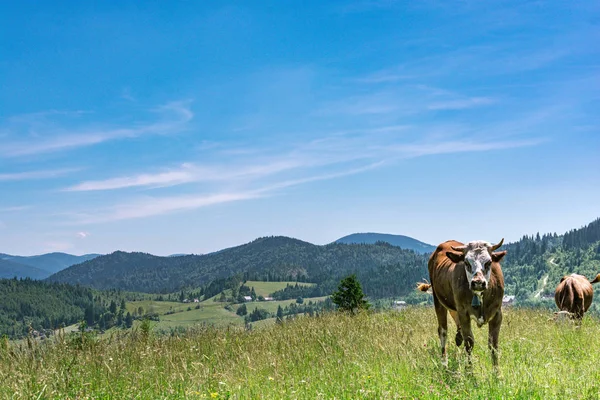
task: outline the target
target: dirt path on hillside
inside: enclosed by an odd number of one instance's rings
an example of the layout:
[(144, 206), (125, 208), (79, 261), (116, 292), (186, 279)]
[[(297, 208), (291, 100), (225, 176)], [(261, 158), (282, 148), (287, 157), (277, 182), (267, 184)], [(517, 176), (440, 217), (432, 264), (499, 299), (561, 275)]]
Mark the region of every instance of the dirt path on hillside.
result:
[(539, 291), (538, 290), (534, 296), (535, 298), (539, 298), (544, 290), (546, 286), (548, 281), (549, 275), (545, 275), (542, 279), (542, 285)]
[[(549, 276), (548, 274), (547, 274), (543, 276), (542, 281), (542, 285), (539, 291), (538, 290), (534, 296), (535, 298), (539, 298), (544, 290), (548, 282)], [(552, 264), (553, 266), (557, 266), (559, 265), (554, 262), (554, 257), (553, 257), (548, 260), (548, 263)]]

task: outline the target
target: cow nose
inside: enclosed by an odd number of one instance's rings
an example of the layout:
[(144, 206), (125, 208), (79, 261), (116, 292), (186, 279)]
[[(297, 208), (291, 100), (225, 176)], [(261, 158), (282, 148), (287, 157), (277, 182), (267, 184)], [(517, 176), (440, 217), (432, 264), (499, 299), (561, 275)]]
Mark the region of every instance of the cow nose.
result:
[(471, 280), (471, 288), (474, 289), (485, 289), (486, 287), (486, 282), (484, 281), (477, 281), (473, 280), (472, 282)]

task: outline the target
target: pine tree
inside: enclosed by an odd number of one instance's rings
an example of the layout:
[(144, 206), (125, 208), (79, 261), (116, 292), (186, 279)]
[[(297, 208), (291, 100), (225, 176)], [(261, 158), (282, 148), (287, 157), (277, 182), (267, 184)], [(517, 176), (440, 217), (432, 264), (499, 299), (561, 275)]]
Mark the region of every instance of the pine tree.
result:
[(109, 309), (112, 314), (116, 314), (117, 312), (117, 305), (115, 301), (113, 300), (112, 299), (109, 308)]
[(247, 308), (246, 304), (241, 304), (243, 305), (239, 307), (236, 312), (237, 315), (243, 316), (247, 315)]
[(279, 305), (277, 310), (276, 319), (276, 323), (280, 323), (279, 324), (283, 323), (283, 319), (284, 315), (283, 314), (283, 310), (281, 306), (282, 305)]
[(370, 304), (366, 300), (360, 284), (355, 274), (353, 274), (341, 280), (336, 292), (333, 293), (331, 297), (335, 305), (342, 311), (349, 311), (355, 315), (359, 310), (363, 309), (365, 310), (370, 308)]
[(133, 324), (133, 318), (130, 312), (129, 311), (126, 315), (125, 320), (125, 325), (127, 328), (131, 328)]

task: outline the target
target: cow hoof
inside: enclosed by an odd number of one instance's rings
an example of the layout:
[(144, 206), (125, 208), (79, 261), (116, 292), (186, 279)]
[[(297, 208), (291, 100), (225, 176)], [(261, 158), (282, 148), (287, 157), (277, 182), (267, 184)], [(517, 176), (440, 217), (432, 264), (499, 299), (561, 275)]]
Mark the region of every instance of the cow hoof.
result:
[(458, 347), (460, 347), (461, 346), (463, 342), (463, 338), (461, 333), (459, 332), (458, 331), (455, 337), (455, 342)]
[(445, 358), (442, 358), (441, 363), (444, 368), (448, 368), (448, 361), (447, 357), (443, 357)]

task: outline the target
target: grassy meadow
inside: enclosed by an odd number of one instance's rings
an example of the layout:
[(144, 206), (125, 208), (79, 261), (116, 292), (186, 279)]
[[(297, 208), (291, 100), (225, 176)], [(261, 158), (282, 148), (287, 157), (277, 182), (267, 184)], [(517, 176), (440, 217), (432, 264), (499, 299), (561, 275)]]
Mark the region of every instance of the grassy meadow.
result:
[(314, 283), (296, 282), (289, 281), (277, 282), (255, 281), (248, 281), (243, 285), (250, 287), (254, 287), (256, 295), (265, 297), (279, 290), (285, 289), (286, 285), (294, 285), (298, 284), (300, 286), (314, 286)]
[[(132, 312), (140, 307), (146, 312), (158, 314), (160, 321), (152, 321), (151, 325), (155, 330), (169, 331), (173, 328), (189, 328), (205, 324), (223, 327), (231, 325), (244, 326), (244, 317), (236, 314), (235, 310), (242, 305), (212, 301), (220, 296), (217, 295), (199, 303), (188, 303), (146, 300), (126, 303), (127, 311)], [(250, 302), (246, 303), (248, 314), (258, 307), (275, 314), (279, 305), (283, 307), (295, 304), (296, 300)], [(275, 323), (275, 318), (269, 318), (265, 320), (252, 322), (257, 327), (267, 326)], [(308, 298), (304, 299), (305, 303), (317, 303), (325, 300), (327, 296)], [(108, 334), (119, 329), (115, 328), (108, 331)], [(231, 311), (224, 307), (231, 304)], [(135, 321), (135, 326), (139, 326), (139, 321)], [(281, 281), (276, 283), (281, 285)]]
[[(264, 309), (272, 313), (276, 313), (279, 306), (283, 308), (292, 304), (296, 304), (296, 300), (292, 299), (287, 300), (278, 301), (258, 302), (253, 302), (245, 303), (247, 307), (248, 312), (250, 312), (257, 308)], [(318, 297), (304, 299), (304, 304), (311, 302), (315, 303), (324, 301), (329, 296), (324, 296)], [(241, 306), (241, 304), (238, 304), (237, 307)]]
[[(598, 399), (600, 387), (600, 322), (587, 315), (580, 330), (569, 323), (549, 321), (553, 313), (546, 311), (507, 309), (501, 333), (500, 348), (500, 375), (494, 375), (486, 343), (487, 327), (475, 329), (475, 346), (472, 369), (466, 368), (464, 351), (453, 344), (449, 346), (449, 367), (447, 371), (439, 364), (439, 348), (434, 311), (428, 307), (359, 315), (354, 317), (332, 313), (316, 318), (303, 317), (278, 325), (246, 331), (241, 328), (194, 328), (182, 336), (159, 335), (139, 329), (98, 339), (74, 335), (55, 338), (53, 343), (26, 342), (18, 346), (6, 341), (0, 348), (0, 397), (15, 399), (123, 399), (200, 399), (205, 398), (260, 399), (398, 399), (402, 398), (537, 399)], [(451, 338), (456, 330), (450, 329)]]

